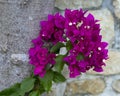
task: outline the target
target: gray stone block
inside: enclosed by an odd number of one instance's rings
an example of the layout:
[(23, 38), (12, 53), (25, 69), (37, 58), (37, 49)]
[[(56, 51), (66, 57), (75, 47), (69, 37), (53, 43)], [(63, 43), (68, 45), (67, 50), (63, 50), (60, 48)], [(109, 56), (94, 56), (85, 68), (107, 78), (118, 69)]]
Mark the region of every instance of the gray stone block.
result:
[[(34, 38), (39, 34), (39, 29), (40, 31), (39, 24), (40, 20), (46, 19), (47, 15), (53, 12), (54, 8), (54, 0), (0, 0), (0, 90), (4, 89), (17, 82), (21, 82), (24, 77), (31, 75), (29, 74), (33, 71), (31, 65), (28, 64), (28, 61), (25, 61), (26, 56), (25, 58), (24, 54), (28, 54), (28, 49), (32, 46), (31, 41)], [(11, 57), (14, 57), (13, 54), (17, 57), (13, 59), (17, 59), (13, 62), (11, 61)]]

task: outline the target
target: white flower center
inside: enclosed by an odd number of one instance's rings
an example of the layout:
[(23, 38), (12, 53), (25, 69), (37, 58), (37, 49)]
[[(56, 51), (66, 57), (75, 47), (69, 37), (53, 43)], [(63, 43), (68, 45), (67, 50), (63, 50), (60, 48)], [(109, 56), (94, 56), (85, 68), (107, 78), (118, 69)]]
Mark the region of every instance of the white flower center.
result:
[(76, 27), (78, 28), (79, 26), (80, 28), (83, 23), (83, 21), (79, 22), (78, 22)]
[(69, 26), (72, 26), (72, 22), (69, 22)]
[(84, 28), (89, 29), (90, 29), (90, 26), (84, 26)]
[(98, 50), (101, 50), (101, 47), (98, 47)]
[(43, 33), (42, 36), (45, 36)]
[(89, 58), (91, 58), (91, 54), (90, 53)]
[(74, 26), (76, 23), (77, 22), (73, 22)]
[(104, 59), (101, 61), (105, 62), (107, 60)]
[(82, 38), (81, 36), (81, 40), (84, 40), (83, 36)]

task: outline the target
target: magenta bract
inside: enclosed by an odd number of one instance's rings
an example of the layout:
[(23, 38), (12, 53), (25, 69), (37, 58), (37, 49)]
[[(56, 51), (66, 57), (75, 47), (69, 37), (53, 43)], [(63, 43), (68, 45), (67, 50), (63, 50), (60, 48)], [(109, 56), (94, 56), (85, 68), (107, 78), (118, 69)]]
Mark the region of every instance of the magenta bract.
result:
[(55, 57), (56, 59), (56, 54), (54, 53), (50, 53), (50, 49), (47, 47), (46, 46), (47, 44), (53, 46), (59, 42), (71, 42), (72, 46), (72, 48), (67, 52), (68, 54), (63, 60), (66, 62), (70, 71), (70, 77), (73, 78), (79, 75), (81, 74), (79, 73), (84, 73), (88, 70), (92, 68), (93, 68), (93, 70), (97, 72), (101, 72), (103, 71), (102, 66), (106, 63), (103, 61), (108, 59), (108, 49), (106, 49), (108, 43), (102, 41), (102, 37), (100, 34), (100, 24), (98, 24), (98, 21), (100, 20), (95, 20), (94, 16), (91, 14), (86, 15), (87, 11), (83, 11), (82, 9), (78, 10), (74, 10), (66, 9), (65, 12), (65, 16), (63, 16), (58, 13), (57, 13), (54, 15), (48, 15), (48, 20), (42, 21), (40, 23), (41, 28), (39, 36), (36, 39), (32, 40), (34, 47), (29, 49), (30, 63), (35, 66), (34, 73), (35, 75), (39, 75), (40, 77), (44, 77), (46, 71), (48, 67), (51, 68), (53, 68), (49, 66), (54, 66), (55, 63), (56, 65)]

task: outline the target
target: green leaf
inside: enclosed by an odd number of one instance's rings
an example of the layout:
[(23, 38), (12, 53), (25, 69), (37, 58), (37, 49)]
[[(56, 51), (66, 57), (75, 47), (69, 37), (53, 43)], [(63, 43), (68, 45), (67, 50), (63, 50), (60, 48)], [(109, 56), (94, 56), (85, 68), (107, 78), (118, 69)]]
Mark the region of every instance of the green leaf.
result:
[(53, 46), (50, 50), (50, 52), (59, 53), (60, 48), (65, 46), (63, 43), (59, 42), (57, 44)]
[(30, 78), (25, 78), (27, 79), (23, 80), (20, 87), (21, 91), (22, 94), (30, 91), (33, 89), (35, 81), (35, 78), (29, 77)]
[(8, 96), (23, 96), (25, 95), (20, 95), (20, 89), (18, 90), (14, 93), (11, 95)]
[(41, 84), (40, 77), (39, 76), (35, 76), (36, 81), (35, 82), (34, 90), (39, 90), (40, 95), (41, 94), (45, 92), (44, 86)]
[(43, 85), (41, 84), (40, 83), (39, 90), (40, 94), (44, 93), (45, 91), (45, 89)]
[[(26, 91), (25, 93), (25, 91), (20, 89), (19, 92), (19, 96), (25, 96)], [(16, 94), (16, 93), (15, 92), (15, 94)]]
[(40, 96), (40, 94), (39, 90), (35, 90), (37, 91), (32, 91), (29, 96)]
[(48, 70), (43, 78), (40, 78), (41, 82), (41, 84), (42, 84), (44, 88), (47, 92), (50, 91), (50, 90), (52, 86), (52, 82), (54, 74), (55, 73), (51, 70)]
[(68, 51), (72, 49), (73, 46), (72, 45), (70, 41), (69, 40), (66, 44), (66, 48)]
[(64, 82), (66, 81), (65, 77), (60, 73), (56, 72), (54, 72), (54, 77), (53, 81), (57, 83)]
[(79, 60), (83, 60), (84, 58), (85, 57), (81, 54), (79, 54), (76, 59)]
[[(0, 92), (0, 96), (14, 96), (15, 92), (17, 92), (19, 90), (20, 86), (20, 84), (18, 83), (14, 84), (16, 85), (11, 86), (11, 87), (4, 90)], [(18, 96), (17, 94), (16, 96)]]
[(58, 55), (55, 60), (56, 60), (56, 65), (55, 63), (54, 67), (57, 72), (61, 72), (63, 69), (65, 61), (64, 63), (63, 58), (66, 56), (64, 55)]

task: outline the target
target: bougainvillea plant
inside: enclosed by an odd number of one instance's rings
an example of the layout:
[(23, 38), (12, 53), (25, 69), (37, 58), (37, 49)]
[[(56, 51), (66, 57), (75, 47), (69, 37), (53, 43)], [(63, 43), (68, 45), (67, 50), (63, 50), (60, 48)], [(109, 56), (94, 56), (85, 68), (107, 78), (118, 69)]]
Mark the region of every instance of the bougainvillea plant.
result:
[[(24, 95), (31, 96), (41, 96), (39, 95), (45, 92), (49, 92), (51, 90), (52, 84), (53, 82), (58, 83), (63, 82), (66, 80), (62, 73), (65, 63), (68, 67), (69, 75), (70, 78), (74, 78), (84, 73), (90, 69), (92, 69), (97, 72), (102, 72), (103, 70), (102, 66), (105, 66), (105, 62), (108, 58), (108, 51), (107, 47), (108, 43), (104, 42), (102, 42), (102, 35), (100, 35), (100, 27), (99, 20), (96, 20), (92, 14), (87, 14), (87, 11), (83, 11), (82, 9), (78, 10), (74, 10), (66, 9), (65, 12), (64, 16), (60, 15), (60, 13), (57, 13), (53, 15), (48, 14), (48, 19), (40, 22), (41, 29), (39, 34), (38, 37), (32, 40), (33, 46), (33, 47), (29, 49), (29, 56), (30, 62), (34, 67), (34, 71), (32, 76), (15, 85), (11, 87), (12, 93), (7, 90), (9, 94), (13, 94), (12, 95), (4, 95), (7, 96), (26, 96)], [(64, 47), (65, 50), (66, 48), (66, 53), (64, 54), (60, 54), (60, 49)], [(4, 90), (1, 94), (5, 94)]]

